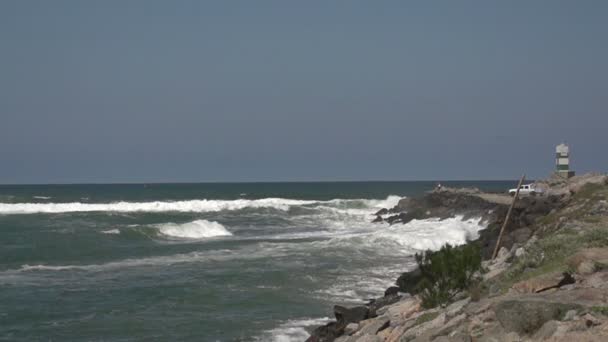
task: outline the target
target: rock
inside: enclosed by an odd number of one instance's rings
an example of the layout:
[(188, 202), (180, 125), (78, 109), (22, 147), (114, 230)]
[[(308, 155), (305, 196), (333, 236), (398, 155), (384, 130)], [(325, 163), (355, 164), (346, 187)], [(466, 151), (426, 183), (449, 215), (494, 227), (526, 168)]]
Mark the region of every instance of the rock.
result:
[(382, 222), (385, 220), (380, 216), (379, 215), (371, 222), (373, 223), (377, 223)]
[(467, 316), (465, 313), (463, 313), (459, 315), (452, 318), (435, 333), (434, 332), (433, 337), (435, 337), (449, 334), (454, 328), (459, 326), (460, 325), (466, 320)]
[(411, 297), (406, 299), (387, 307), (386, 316), (388, 316), (391, 321), (396, 323), (399, 322), (403, 322), (409, 318), (415, 313), (419, 311), (421, 308), (420, 300), (415, 297)]
[(384, 342), (389, 337), (392, 332), (393, 328), (389, 326), (387, 328), (383, 329), (377, 333), (377, 337), (378, 335)]
[(446, 319), (447, 317), (445, 313), (442, 313), (432, 320), (415, 326), (406, 331), (403, 335), (402, 341), (404, 337), (406, 341), (413, 339), (427, 333), (430, 333), (430, 331), (440, 328), (446, 323)]
[(374, 215), (379, 216), (385, 215), (389, 214), (389, 210), (385, 208), (384, 208), (382, 209), (381, 209), (374, 214)]
[(455, 316), (461, 313), (463, 309), (466, 305), (470, 303), (471, 299), (467, 298), (453, 303), (448, 306), (445, 311), (448, 316), (451, 317)]
[(593, 273), (599, 269), (604, 265), (608, 265), (608, 248), (587, 248), (589, 249), (584, 249), (578, 252), (569, 258), (568, 257), (567, 263), (571, 268), (576, 269), (578, 274), (589, 274)]
[(536, 340), (544, 340), (548, 339), (554, 335), (558, 328), (559, 323), (558, 322), (554, 320), (550, 320), (543, 324), (541, 328), (534, 334), (533, 338)]
[(336, 305), (334, 307), (334, 314), (336, 318), (338, 325), (344, 327), (350, 323), (357, 323), (368, 318), (369, 316), (369, 309), (364, 306), (360, 306), (348, 308), (342, 306)]
[(379, 336), (373, 335), (365, 335), (356, 339), (355, 342), (383, 342), (381, 338)]
[(563, 320), (566, 321), (570, 321), (575, 320), (578, 318), (576, 310), (569, 310), (565, 315)]
[(584, 277), (581, 282), (585, 287), (600, 289), (604, 289), (608, 288), (608, 271), (599, 271)]
[(359, 324), (355, 323), (349, 323), (344, 329), (344, 334), (346, 335), (350, 335), (355, 332), (359, 329)]
[(369, 309), (368, 317), (376, 317), (378, 314), (378, 310), (388, 305), (393, 304), (399, 301), (402, 297), (397, 294), (393, 294), (384, 297), (372, 300), (368, 305)]
[(496, 317), (504, 329), (508, 332), (512, 331), (520, 334), (532, 334), (542, 327), (547, 321), (554, 320), (559, 320), (563, 319), (566, 313), (571, 310), (581, 310), (583, 307), (577, 304), (549, 302), (534, 300), (505, 300), (497, 304), (494, 309)]
[(503, 261), (508, 261), (508, 260), (511, 256), (511, 254), (509, 250), (505, 247), (501, 247), (498, 252), (495, 260), (496, 262)]
[(318, 327), (312, 332), (310, 337), (305, 342), (332, 342), (343, 333), (343, 327), (338, 326), (338, 322), (331, 322), (327, 324), (319, 327)]
[(412, 271), (406, 272), (399, 276), (396, 283), (399, 288), (401, 292), (405, 292), (411, 294), (409, 295), (414, 295), (418, 293), (417, 286), (422, 278), (421, 272), (418, 267)]
[(607, 181), (608, 177), (605, 175), (589, 173), (584, 175), (572, 177), (572, 178), (568, 180), (568, 188), (571, 193), (576, 193), (580, 191), (584, 186), (588, 184), (605, 185)]
[(515, 256), (518, 258), (523, 257), (526, 253), (525, 248), (521, 247), (520, 247), (515, 250)]
[(591, 260), (584, 260), (577, 266), (576, 271), (578, 274), (585, 275), (594, 273), (598, 268), (595, 261)]
[(506, 333), (504, 340), (506, 342), (521, 342), (522, 340), (520, 336), (516, 333), (515, 332), (511, 332), (507, 334)]
[(392, 295), (398, 295), (400, 288), (396, 286), (392, 286), (385, 290), (384, 295), (386, 297)]
[(596, 318), (592, 315), (588, 313), (581, 317), (585, 322), (586, 326), (589, 327), (596, 326), (601, 324), (601, 321)]
[(553, 273), (546, 274), (531, 278), (517, 283), (512, 286), (513, 289), (520, 293), (537, 293), (551, 289), (560, 287), (564, 285), (571, 284), (575, 282), (574, 278), (568, 273), (553, 272)]
[(363, 326), (357, 333), (357, 335), (375, 335), (380, 331), (388, 327), (390, 322), (390, 320), (386, 317), (381, 317), (374, 319), (370, 319), (371, 322), (368, 323)]

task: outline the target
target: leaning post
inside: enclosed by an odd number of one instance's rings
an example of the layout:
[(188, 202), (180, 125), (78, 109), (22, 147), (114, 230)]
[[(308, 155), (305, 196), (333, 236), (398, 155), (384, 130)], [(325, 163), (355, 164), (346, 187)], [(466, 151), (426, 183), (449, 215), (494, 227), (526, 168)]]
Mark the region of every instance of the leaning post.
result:
[(509, 221), (511, 213), (518, 198), (519, 192), (523, 182), (524, 182), (525, 178), (525, 174), (524, 173), (519, 181), (513, 200), (507, 214), (500, 231), (492, 257), (492, 259), (495, 259), (498, 253), (503, 234)]

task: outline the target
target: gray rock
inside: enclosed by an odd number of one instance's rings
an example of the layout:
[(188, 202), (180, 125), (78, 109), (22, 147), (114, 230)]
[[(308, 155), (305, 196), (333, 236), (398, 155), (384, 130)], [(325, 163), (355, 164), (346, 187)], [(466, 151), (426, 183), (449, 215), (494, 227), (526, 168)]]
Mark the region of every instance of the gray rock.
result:
[(521, 337), (516, 333), (515, 332), (511, 332), (511, 333), (506, 334), (504, 340), (506, 342), (518, 342), (522, 341)]
[(356, 342), (382, 342), (382, 340), (379, 336), (373, 335), (362, 335), (364, 336), (359, 337), (354, 341)]
[(350, 335), (355, 332), (359, 329), (359, 324), (355, 323), (350, 323), (345, 327), (344, 332), (344, 334), (349, 335)]
[(446, 314), (450, 317), (456, 316), (456, 315), (460, 314), (465, 306), (470, 303), (471, 299), (470, 297), (450, 304), (446, 309)]
[(578, 318), (576, 310), (571, 310), (567, 311), (564, 317), (564, 321), (570, 321), (575, 320)]
[(384, 297), (372, 300), (368, 305), (369, 311), (368, 317), (375, 317), (379, 315), (378, 310), (389, 305), (399, 302), (401, 298), (398, 294), (394, 294), (386, 295)]
[(363, 335), (374, 335), (378, 333), (380, 331), (388, 327), (390, 323), (390, 321), (388, 317), (379, 317), (375, 319), (374, 318), (373, 322), (369, 323), (362, 327), (358, 333), (358, 334)]
[(583, 314), (582, 318), (585, 322), (586, 326), (589, 327), (600, 325), (602, 322), (591, 314), (588, 313), (584, 315)]
[(343, 335), (345, 336), (341, 336), (335, 339), (334, 342), (351, 342), (351, 337), (349, 336)]
[(507, 300), (497, 304), (494, 311), (498, 320), (507, 332), (515, 332), (519, 334), (532, 334), (542, 327), (547, 321), (554, 320), (559, 320), (563, 319), (566, 313), (571, 310), (582, 310), (581, 306), (577, 304), (569, 304), (529, 300), (529, 301)]
[(549, 338), (554, 335), (558, 328), (558, 322), (554, 320), (550, 320), (543, 324), (541, 328), (534, 334), (533, 338), (536, 340), (544, 340)]
[(364, 306), (359, 306), (350, 308), (342, 307), (344, 306), (334, 305), (334, 314), (339, 325), (343, 327), (350, 323), (357, 323), (369, 317), (369, 309)]
[(453, 330), (460, 325), (466, 320), (467, 316), (467, 315), (463, 313), (453, 318), (446, 323), (442, 327), (438, 329), (438, 331), (432, 334), (433, 337), (440, 336), (448, 335)]

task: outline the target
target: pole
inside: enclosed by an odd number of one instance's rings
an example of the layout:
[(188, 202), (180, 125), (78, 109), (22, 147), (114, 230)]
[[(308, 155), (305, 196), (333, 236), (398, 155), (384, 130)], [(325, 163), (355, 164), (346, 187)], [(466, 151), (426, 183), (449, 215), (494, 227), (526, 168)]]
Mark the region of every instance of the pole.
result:
[(505, 220), (501, 228), (492, 257), (492, 259), (495, 259), (498, 253), (498, 252), (504, 231), (505, 230), (510, 218), (511, 213), (518, 198), (521, 186), (525, 179), (525, 175), (524, 173), (519, 181), (513, 200), (509, 209), (508, 210)]

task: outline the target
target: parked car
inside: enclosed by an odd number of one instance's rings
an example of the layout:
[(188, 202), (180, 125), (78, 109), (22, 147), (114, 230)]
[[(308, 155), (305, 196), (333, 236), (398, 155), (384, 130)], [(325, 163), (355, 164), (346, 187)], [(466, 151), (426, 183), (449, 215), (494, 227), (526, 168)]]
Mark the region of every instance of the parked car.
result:
[[(527, 184), (521, 186), (519, 192), (520, 195), (529, 195), (534, 196), (541, 193), (542, 192), (540, 189), (536, 189), (534, 185), (535, 184)], [(513, 196), (517, 193), (517, 188), (509, 189), (509, 193), (512, 197)]]

